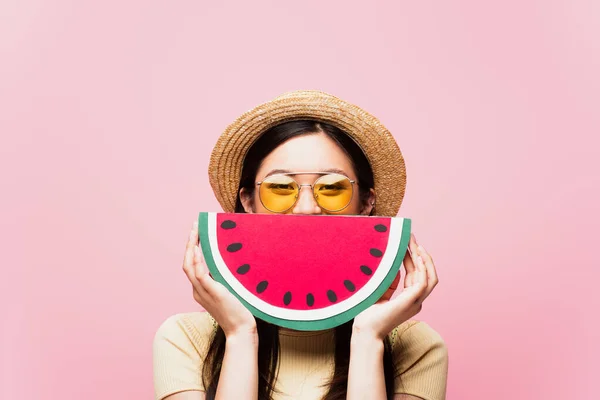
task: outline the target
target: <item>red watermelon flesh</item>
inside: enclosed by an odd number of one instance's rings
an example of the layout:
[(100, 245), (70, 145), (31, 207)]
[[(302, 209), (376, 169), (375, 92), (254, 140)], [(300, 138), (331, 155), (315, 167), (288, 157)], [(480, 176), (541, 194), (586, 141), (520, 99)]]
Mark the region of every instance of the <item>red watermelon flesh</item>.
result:
[(306, 220), (307, 216), (289, 216), (281, 218), (273, 218), (266, 224), (254, 224), (248, 219), (239, 219), (234, 215), (219, 214), (217, 218), (219, 251), (228, 268), (244, 287), (270, 304), (300, 310), (323, 308), (346, 299), (367, 282), (377, 268), (387, 244), (390, 218), (341, 218), (333, 224), (325, 217), (312, 218), (312, 223), (298, 223), (298, 217)]

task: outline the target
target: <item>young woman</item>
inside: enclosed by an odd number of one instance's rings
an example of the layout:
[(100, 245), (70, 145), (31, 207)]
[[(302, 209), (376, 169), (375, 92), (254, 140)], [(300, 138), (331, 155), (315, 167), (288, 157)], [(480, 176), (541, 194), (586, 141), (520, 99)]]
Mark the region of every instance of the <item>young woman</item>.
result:
[[(448, 363), (447, 349), (441, 336), (424, 322), (410, 319), (421, 310), (423, 302), (439, 282), (432, 258), (412, 235), (404, 263), (406, 273), (403, 290), (392, 300), (400, 275), (381, 299), (349, 322), (328, 331), (302, 332), (278, 327), (257, 319), (226, 289), (210, 277), (198, 246), (198, 227), (194, 222), (186, 248), (183, 269), (192, 285), (194, 299), (207, 311), (177, 314), (167, 319), (158, 330), (154, 340), (154, 378), (156, 399), (183, 400), (218, 399), (410, 399), (441, 400), (445, 398)], [(376, 119), (356, 106), (322, 92), (302, 91), (285, 94), (242, 115), (222, 135), (213, 152), (209, 169), (212, 187), (224, 210), (229, 212), (262, 213), (352, 215), (396, 215), (403, 197), (406, 179), (403, 158), (392, 136)], [(332, 199), (317, 196), (322, 182), (333, 184), (345, 193)], [(271, 188), (286, 186), (295, 192), (295, 196), (282, 196)]]

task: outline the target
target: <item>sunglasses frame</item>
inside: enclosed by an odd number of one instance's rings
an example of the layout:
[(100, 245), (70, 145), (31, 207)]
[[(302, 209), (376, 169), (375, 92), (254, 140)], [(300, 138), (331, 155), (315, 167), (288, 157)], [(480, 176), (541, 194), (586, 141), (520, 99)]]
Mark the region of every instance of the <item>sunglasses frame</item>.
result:
[[(281, 175), (286, 176), (290, 176), (291, 178), (298, 186), (296, 198), (293, 204), (288, 208), (282, 211), (274, 211), (268, 208), (264, 203), (260, 195), (260, 189), (259, 192), (259, 198), (263, 207), (264, 207), (271, 212), (276, 213), (284, 213), (293, 208), (296, 204), (299, 198), (300, 192), (303, 186), (310, 186), (313, 194), (313, 197), (318, 206), (328, 212), (338, 212), (343, 210), (349, 206), (355, 194), (354, 186), (357, 182), (344, 174), (337, 172), (283, 172), (270, 175), (264, 178), (262, 181), (256, 182), (256, 186), (260, 186), (268, 177)], [(351, 184), (352, 193), (349, 202), (343, 207), (337, 210), (329, 210), (321, 206), (314, 192), (314, 187), (318, 180), (327, 175), (339, 175), (345, 177)], [(321, 175), (311, 184), (299, 184), (293, 177), (293, 175), (303, 175), (301, 174)]]

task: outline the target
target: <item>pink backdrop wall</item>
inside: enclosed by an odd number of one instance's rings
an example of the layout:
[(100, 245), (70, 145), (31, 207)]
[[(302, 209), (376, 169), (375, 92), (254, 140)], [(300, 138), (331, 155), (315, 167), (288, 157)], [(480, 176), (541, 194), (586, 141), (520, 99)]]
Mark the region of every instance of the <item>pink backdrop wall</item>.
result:
[(447, 399), (592, 399), (598, 365), (598, 258), (597, 251), (600, 111), (600, 3), (593, 0), (505, 1), (440, 1), (366, 2), (351, 1), (258, 2), (11, 0), (0, 3), (0, 166), (2, 171), (0, 393), (1, 399), (147, 399), (152, 397), (151, 344), (156, 327), (170, 314), (198, 309), (180, 266), (187, 234), (198, 210), (219, 210), (207, 181), (208, 154), (221, 131), (240, 113), (289, 89), (319, 88), (356, 103), (378, 116), (397, 138), (407, 161), (408, 187), (401, 215), (413, 218), (416, 235), (436, 259), (440, 282), (417, 318), (426, 321), (445, 337), (451, 355)]

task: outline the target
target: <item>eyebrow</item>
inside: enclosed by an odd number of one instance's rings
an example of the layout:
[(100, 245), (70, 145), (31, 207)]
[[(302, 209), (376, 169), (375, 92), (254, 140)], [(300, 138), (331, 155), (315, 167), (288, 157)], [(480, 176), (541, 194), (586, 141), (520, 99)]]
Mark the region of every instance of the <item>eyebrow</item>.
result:
[(267, 177), (271, 175), (283, 173), (304, 173), (317, 172), (338, 173), (342, 174), (346, 176), (350, 176), (345, 171), (337, 168), (330, 168), (326, 169), (320, 169), (313, 171), (295, 171), (287, 169), (274, 169), (268, 172), (265, 176), (266, 177)]

